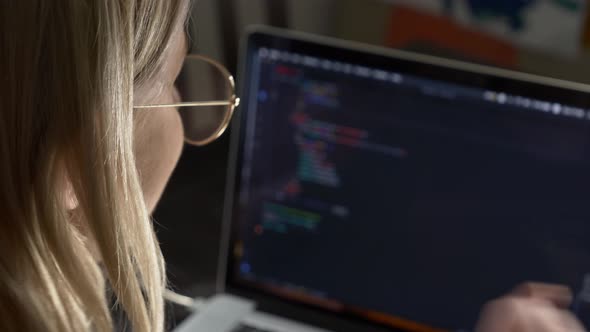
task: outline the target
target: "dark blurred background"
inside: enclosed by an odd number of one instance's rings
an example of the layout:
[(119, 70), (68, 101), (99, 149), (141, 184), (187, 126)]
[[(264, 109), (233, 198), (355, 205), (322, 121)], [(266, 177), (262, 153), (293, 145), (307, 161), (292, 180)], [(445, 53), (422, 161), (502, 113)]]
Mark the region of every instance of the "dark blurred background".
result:
[[(225, 64), (235, 75), (238, 59), (238, 43), (246, 27), (251, 24), (266, 24), (388, 47), (404, 49), (501, 67), (590, 84), (590, 42), (587, 18), (589, 12), (585, 0), (196, 0), (194, 6), (192, 30), (193, 52), (209, 55)], [(159, 238), (167, 261), (170, 284), (179, 292), (191, 296), (206, 296), (214, 293), (229, 142), (227, 133), (222, 139), (202, 148), (187, 146), (154, 215)], [(177, 320), (181, 320), (185, 314), (177, 310)]]

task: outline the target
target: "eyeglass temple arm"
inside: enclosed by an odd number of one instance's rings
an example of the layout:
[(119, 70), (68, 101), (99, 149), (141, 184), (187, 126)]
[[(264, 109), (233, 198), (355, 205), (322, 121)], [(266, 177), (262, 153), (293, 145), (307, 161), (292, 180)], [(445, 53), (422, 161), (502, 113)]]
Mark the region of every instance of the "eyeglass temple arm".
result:
[(219, 106), (231, 106), (238, 107), (240, 99), (236, 97), (233, 101), (221, 100), (212, 101), (196, 102), (188, 102), (168, 104), (143, 105), (138, 106), (134, 106), (134, 108), (144, 109), (155, 108), (179, 107), (196, 107)]

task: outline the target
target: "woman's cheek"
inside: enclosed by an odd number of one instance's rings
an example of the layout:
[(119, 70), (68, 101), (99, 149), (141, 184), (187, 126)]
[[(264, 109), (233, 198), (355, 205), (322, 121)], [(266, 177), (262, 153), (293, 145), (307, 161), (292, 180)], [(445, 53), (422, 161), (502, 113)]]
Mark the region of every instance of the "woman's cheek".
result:
[(184, 142), (183, 126), (179, 115), (176, 109), (172, 108), (164, 109), (149, 109), (139, 110), (136, 116), (135, 139), (134, 145), (136, 161), (143, 191), (147, 206), (150, 212), (152, 212), (160, 198), (171, 175), (179, 159)]

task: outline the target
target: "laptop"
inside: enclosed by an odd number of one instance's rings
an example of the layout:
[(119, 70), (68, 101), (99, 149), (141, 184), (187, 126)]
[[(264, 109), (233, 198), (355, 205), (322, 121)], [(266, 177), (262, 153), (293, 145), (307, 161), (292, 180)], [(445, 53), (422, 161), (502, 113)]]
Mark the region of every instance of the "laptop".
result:
[(332, 331), (412, 331), (416, 332), (473, 331), (482, 306), (527, 280), (569, 285), (577, 296), (571, 309), (586, 323), (590, 317), (590, 93), (590, 86), (416, 54), (266, 27), (255, 27), (244, 37), (239, 78), (242, 103), (233, 125), (218, 295), (208, 300), (202, 308), (178, 327), (178, 331), (234, 332), (245, 331), (309, 332)]

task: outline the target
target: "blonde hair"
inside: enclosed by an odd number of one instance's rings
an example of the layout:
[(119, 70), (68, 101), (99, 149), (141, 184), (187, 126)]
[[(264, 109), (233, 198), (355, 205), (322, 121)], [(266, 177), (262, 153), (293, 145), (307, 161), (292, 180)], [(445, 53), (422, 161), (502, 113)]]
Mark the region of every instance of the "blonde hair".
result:
[[(144, 201), (133, 153), (133, 87), (145, 82), (156, 73), (180, 9), (180, 1), (160, 0), (95, 1), (91, 0), (7, 0), (0, 3), (0, 330), (55, 331), (108, 331), (114, 328), (106, 292), (107, 282), (112, 289), (116, 300), (136, 331), (161, 331), (164, 326), (163, 294), (166, 279), (163, 260)], [(63, 182), (70, 183), (80, 206), (73, 212), (68, 211)], [(97, 251), (103, 260), (99, 263), (87, 247), (87, 238), (95, 238)], [(77, 226), (72, 220), (84, 220)]]

